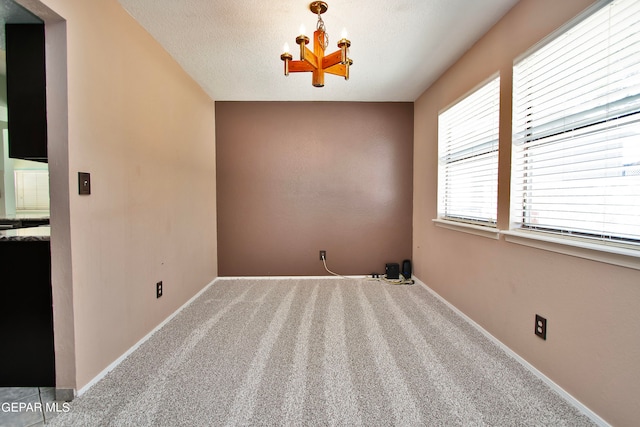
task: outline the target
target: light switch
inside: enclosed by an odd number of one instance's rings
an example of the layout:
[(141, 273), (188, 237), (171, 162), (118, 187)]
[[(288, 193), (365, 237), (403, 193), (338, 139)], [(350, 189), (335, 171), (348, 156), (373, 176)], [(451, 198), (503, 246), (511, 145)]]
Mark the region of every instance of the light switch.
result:
[(91, 194), (91, 192), (90, 173), (84, 172), (78, 172), (78, 180), (79, 194), (82, 195), (87, 195)]

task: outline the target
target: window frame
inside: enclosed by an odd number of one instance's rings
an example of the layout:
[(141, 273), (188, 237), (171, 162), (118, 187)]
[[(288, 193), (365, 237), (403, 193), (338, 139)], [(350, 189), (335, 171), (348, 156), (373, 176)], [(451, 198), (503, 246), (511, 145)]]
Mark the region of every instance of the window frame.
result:
[[(507, 241), (582, 257), (624, 266), (639, 269), (638, 263), (640, 255), (640, 235), (630, 243), (625, 239), (621, 238), (610, 241), (603, 237), (598, 237), (582, 235), (578, 232), (572, 232), (561, 227), (541, 227), (523, 226), (519, 215), (515, 214), (515, 203), (519, 203), (516, 198), (514, 180), (516, 161), (515, 156), (517, 151), (515, 146), (516, 133), (519, 129), (512, 125), (512, 143), (511, 172), (510, 183), (511, 187), (509, 205), (509, 230), (500, 230)], [(516, 66), (525, 59), (536, 53), (611, 3), (612, 0), (598, 2), (557, 30), (515, 59), (513, 64), (514, 76), (514, 83)], [(515, 82), (511, 93), (512, 103), (512, 120), (515, 120), (515, 109), (517, 105)]]
[[(434, 224), (441, 227), (497, 239), (499, 235), (497, 230), (498, 202), (498, 187), (499, 149), (501, 92), (500, 73), (494, 73), (486, 79), (446, 108), (442, 109), (438, 114), (438, 178), (437, 201), (437, 218), (433, 220)], [(456, 161), (463, 161), (477, 157), (486, 156), (490, 159), (494, 170), (487, 175), (493, 174), (494, 186), (491, 192), (483, 196), (494, 196), (494, 200), (481, 204), (492, 204), (493, 218), (480, 219), (468, 211), (465, 215), (449, 215), (444, 207), (446, 203), (444, 199), (449, 194), (445, 188), (445, 168)], [(491, 136), (470, 147), (466, 147), (465, 151), (469, 151), (479, 147), (487, 147), (482, 151), (464, 158), (459, 154), (448, 152), (450, 157), (456, 157), (453, 161), (443, 162), (443, 144), (445, 140), (443, 136), (442, 117), (456, 108), (464, 108), (467, 103), (477, 101), (476, 96), (484, 91), (489, 91), (484, 101), (489, 102), (487, 106), (492, 108), (487, 121), (496, 121), (491, 124)], [(482, 167), (481, 161), (472, 165), (476, 168)], [(484, 213), (483, 208), (479, 210)]]

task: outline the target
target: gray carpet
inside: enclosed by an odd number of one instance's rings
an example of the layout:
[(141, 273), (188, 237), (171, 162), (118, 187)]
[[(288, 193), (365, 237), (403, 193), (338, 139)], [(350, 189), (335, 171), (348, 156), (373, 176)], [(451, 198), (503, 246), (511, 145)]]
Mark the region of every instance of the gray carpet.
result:
[(220, 279), (99, 382), (71, 403), (71, 411), (54, 417), (51, 426), (233, 426), (237, 425), (452, 426), (585, 426), (593, 423), (419, 285), (401, 286), (363, 279), (288, 279), (278, 280)]

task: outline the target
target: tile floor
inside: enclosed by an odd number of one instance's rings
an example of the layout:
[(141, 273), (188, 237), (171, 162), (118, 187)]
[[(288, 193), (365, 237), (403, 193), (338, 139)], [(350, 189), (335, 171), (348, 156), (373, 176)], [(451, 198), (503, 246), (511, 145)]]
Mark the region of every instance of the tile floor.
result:
[(51, 387), (0, 387), (0, 426), (5, 427), (21, 427), (44, 426), (50, 419), (56, 415), (56, 411), (62, 411), (64, 407), (62, 402), (55, 402), (55, 388)]

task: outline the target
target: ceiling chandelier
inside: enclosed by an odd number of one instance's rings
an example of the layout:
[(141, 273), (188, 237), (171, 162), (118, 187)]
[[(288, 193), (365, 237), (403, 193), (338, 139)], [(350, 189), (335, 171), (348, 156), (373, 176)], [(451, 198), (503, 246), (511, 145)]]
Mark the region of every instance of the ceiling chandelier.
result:
[(309, 43), (309, 39), (304, 33), (304, 27), (301, 28), (301, 34), (296, 38), (296, 42), (300, 47), (300, 60), (294, 60), (289, 50), (288, 44), (284, 44), (284, 53), (280, 56), (284, 63), (284, 73), (286, 77), (291, 72), (312, 72), (312, 84), (316, 87), (324, 87), (324, 73), (334, 74), (349, 80), (349, 67), (353, 64), (352, 60), (348, 58), (348, 49), (352, 43), (346, 37), (346, 32), (343, 31), (342, 37), (337, 45), (340, 50), (325, 56), (325, 50), (328, 46), (329, 37), (326, 32), (324, 23), (321, 16), (328, 8), (327, 2), (319, 1), (314, 1), (309, 5), (310, 10), (317, 15), (318, 19), (314, 35), (313, 52), (305, 46)]

